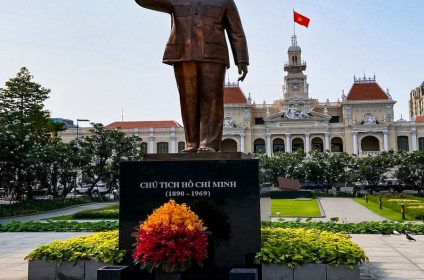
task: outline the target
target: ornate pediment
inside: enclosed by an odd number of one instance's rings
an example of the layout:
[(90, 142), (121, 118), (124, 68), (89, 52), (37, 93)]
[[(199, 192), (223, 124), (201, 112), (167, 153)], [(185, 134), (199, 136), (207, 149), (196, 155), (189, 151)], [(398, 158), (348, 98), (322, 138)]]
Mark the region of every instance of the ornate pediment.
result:
[(312, 111), (310, 112), (306, 112), (306, 113), (301, 110), (297, 108), (293, 108), (292, 110), (288, 110), (287, 112), (281, 112), (274, 114), (271, 115), (265, 118), (264, 119), (265, 122), (287, 122), (298, 121), (296, 122), (303, 121), (315, 121), (328, 122), (331, 118), (331, 117), (325, 114)]

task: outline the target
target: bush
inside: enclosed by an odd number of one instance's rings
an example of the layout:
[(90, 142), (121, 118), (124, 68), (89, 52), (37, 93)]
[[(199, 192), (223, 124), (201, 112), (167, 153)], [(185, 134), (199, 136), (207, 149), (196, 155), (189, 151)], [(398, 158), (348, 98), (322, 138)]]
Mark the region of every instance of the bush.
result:
[(284, 221), (280, 222), (262, 222), (262, 227), (281, 228), (299, 228), (312, 229), (323, 230), (331, 232), (339, 232), (349, 234), (392, 234), (394, 230), (401, 232), (407, 231), (413, 234), (417, 234), (424, 235), (424, 224), (402, 223), (394, 222), (390, 221), (386, 221), (378, 222), (380, 221), (361, 222), (356, 224), (354, 223), (343, 223), (343, 224), (332, 222), (307, 222), (307, 223), (295, 221)]
[(26, 222), (17, 222), (15, 221), (5, 225), (0, 224), (0, 232), (94, 232), (114, 230), (118, 228), (118, 222), (116, 221), (84, 222), (66, 221), (56, 221), (38, 222), (34, 221)]
[(255, 259), (256, 263), (274, 263), (287, 265), (290, 267), (312, 263), (321, 263), (333, 265), (342, 265), (352, 267), (361, 262), (369, 260), (362, 249), (351, 241), (349, 236), (341, 233), (334, 233), (312, 229), (293, 229), (264, 227), (262, 230), (262, 250), (257, 254)]
[(40, 260), (45, 260), (51, 262), (64, 262), (66, 261), (75, 262), (83, 260), (95, 260), (106, 263), (120, 263), (122, 260), (126, 252), (118, 249), (118, 230), (113, 231), (96, 233), (86, 236), (75, 238), (71, 238), (64, 241), (54, 241), (49, 244), (42, 245), (30, 252), (26, 259), (33, 260), (35, 259)]
[(75, 198), (61, 198), (43, 199), (29, 200), (18, 203), (7, 205), (2, 205), (0, 208), (0, 217), (34, 214), (46, 211), (54, 210), (88, 203), (93, 202), (93, 199), (88, 197), (79, 197)]

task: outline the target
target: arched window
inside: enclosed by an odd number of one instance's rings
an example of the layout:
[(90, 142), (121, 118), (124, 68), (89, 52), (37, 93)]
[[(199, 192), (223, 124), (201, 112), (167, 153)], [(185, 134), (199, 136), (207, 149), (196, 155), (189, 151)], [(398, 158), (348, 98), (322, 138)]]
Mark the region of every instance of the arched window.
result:
[(418, 145), (419, 151), (424, 151), (424, 137), (420, 137), (419, 139), (418, 137)]
[(166, 142), (161, 142), (157, 143), (157, 153), (160, 154), (165, 154), (169, 153), (169, 144)]
[(301, 149), (304, 150), (304, 142), (302, 138), (296, 138), (292, 140), (292, 151), (294, 152)]
[(367, 136), (361, 139), (361, 148), (363, 152), (379, 152), (380, 150), (380, 144), (378, 138), (377, 138), (373, 136)]
[(181, 153), (185, 148), (185, 142), (178, 142), (178, 153)]
[(331, 139), (331, 152), (343, 152), (343, 140), (339, 137), (335, 137)]
[(265, 140), (259, 138), (254, 141), (254, 153), (262, 154), (266, 152)]
[(398, 151), (409, 151), (409, 143), (408, 136), (399, 136), (397, 137)]
[(143, 154), (147, 154), (148, 150), (148, 144), (146, 142), (142, 142), (141, 145), (142, 152)]
[(237, 152), (237, 142), (235, 140), (231, 139), (224, 139), (221, 144), (221, 152)]
[(281, 152), (285, 152), (285, 149), (284, 140), (280, 138), (278, 138), (273, 140), (273, 153)]
[(323, 146), (323, 142), (322, 138), (318, 137), (314, 137), (313, 139), (312, 137), (311, 145), (312, 151), (314, 151), (323, 152), (324, 150)]

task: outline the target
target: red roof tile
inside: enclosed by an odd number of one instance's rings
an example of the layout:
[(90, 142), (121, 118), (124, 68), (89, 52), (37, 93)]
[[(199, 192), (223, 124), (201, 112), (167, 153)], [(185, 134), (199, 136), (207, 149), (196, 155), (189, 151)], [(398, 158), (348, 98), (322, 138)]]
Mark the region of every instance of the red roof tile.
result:
[(225, 87), (224, 90), (224, 104), (246, 104), (247, 102), (247, 100), (244, 94), (240, 88), (241, 87)]
[(424, 123), (424, 116), (416, 116), (415, 120), (416, 120), (417, 123)]
[(388, 100), (389, 96), (385, 93), (377, 83), (373, 82), (371, 83), (354, 83), (347, 97), (347, 100)]
[(174, 127), (177, 128), (181, 128), (182, 126), (178, 123), (174, 121), (129, 121), (127, 122), (114, 122), (106, 126), (106, 128), (130, 129), (141, 128), (170, 128)]

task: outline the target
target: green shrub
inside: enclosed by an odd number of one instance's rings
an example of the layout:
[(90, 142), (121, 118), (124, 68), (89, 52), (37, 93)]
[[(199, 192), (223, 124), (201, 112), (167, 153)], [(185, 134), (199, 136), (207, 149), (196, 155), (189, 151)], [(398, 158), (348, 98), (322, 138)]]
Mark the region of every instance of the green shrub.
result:
[(34, 221), (26, 222), (17, 222), (15, 221), (5, 225), (0, 224), (0, 232), (50, 232), (48, 231), (57, 232), (94, 232), (114, 230), (118, 228), (118, 222), (116, 221), (85, 222), (65, 221), (56, 221), (38, 222)]
[(125, 255), (125, 250), (119, 250), (118, 245), (118, 230), (113, 231), (96, 233), (86, 236), (75, 238), (71, 238), (64, 241), (54, 241), (49, 244), (42, 245), (30, 252), (26, 259), (32, 260), (36, 259), (41, 260), (45, 260), (51, 262), (62, 262), (66, 261), (75, 262), (83, 260), (96, 260), (100, 262), (111, 263), (120, 263)]
[(255, 263), (271, 263), (284, 264), (293, 267), (297, 265), (302, 265), (310, 263), (323, 263), (333, 265), (342, 265), (352, 267), (357, 264), (368, 260), (363, 250), (351, 241), (349, 236), (341, 233), (334, 233), (312, 229), (293, 229), (264, 227), (262, 230), (262, 248), (260, 252), (256, 254)]
[(413, 234), (424, 235), (424, 224), (402, 223), (395, 222), (389, 221), (375, 221), (355, 223), (343, 223), (343, 224), (332, 222), (307, 222), (307, 223), (296, 221), (283, 221), (281, 222), (262, 222), (262, 227), (281, 228), (297, 228), (314, 229), (327, 231), (334, 232), (338, 232), (350, 234), (392, 234), (394, 230), (401, 232), (407, 231)]
[(93, 199), (88, 197), (78, 197), (76, 198), (62, 198), (42, 199), (30, 200), (8, 205), (2, 205), (0, 208), (0, 217), (13, 216), (23, 215), (34, 214), (46, 211), (54, 210), (87, 203), (93, 202)]

